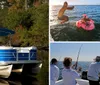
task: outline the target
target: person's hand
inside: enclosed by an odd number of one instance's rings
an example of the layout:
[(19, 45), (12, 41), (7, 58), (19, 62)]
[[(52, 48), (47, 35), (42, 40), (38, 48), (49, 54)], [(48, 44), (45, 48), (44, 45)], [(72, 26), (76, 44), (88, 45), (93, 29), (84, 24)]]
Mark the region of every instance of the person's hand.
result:
[(72, 65), (75, 66), (77, 65), (77, 63), (76, 61), (75, 64)]
[(77, 65), (77, 62), (74, 62), (76, 63), (72, 65), (72, 67), (74, 70)]
[(74, 6), (71, 6), (67, 7), (66, 11), (67, 10), (73, 10)]
[(74, 7), (75, 6), (72, 6), (72, 10)]
[(78, 67), (78, 70), (76, 71), (81, 72), (82, 71), (82, 67)]

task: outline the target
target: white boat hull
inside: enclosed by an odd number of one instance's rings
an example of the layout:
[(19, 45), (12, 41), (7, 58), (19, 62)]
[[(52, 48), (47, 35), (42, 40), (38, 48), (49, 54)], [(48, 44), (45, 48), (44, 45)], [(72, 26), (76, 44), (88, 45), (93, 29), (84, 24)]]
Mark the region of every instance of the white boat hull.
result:
[[(76, 79), (77, 83), (76, 85), (89, 85), (89, 81), (87, 80), (80, 79)], [(60, 81), (57, 81), (55, 85), (64, 85), (63, 82), (63, 80), (58, 80)]]
[(14, 65), (0, 65), (0, 77), (7, 78), (10, 76), (12, 70), (12, 66)]

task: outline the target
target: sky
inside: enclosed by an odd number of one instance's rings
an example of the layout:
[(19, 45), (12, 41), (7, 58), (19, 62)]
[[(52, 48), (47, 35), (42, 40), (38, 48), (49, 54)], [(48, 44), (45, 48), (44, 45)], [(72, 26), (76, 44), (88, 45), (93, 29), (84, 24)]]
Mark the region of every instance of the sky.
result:
[(64, 2), (67, 1), (69, 5), (100, 5), (100, 0), (50, 0), (50, 5), (63, 5)]
[(79, 61), (93, 61), (93, 60), (96, 56), (100, 56), (100, 43), (51, 43), (50, 46), (50, 61), (52, 58), (56, 58), (58, 60), (63, 61), (64, 57), (70, 57), (74, 60), (72, 61), (76, 61), (80, 47), (81, 47), (79, 58)]

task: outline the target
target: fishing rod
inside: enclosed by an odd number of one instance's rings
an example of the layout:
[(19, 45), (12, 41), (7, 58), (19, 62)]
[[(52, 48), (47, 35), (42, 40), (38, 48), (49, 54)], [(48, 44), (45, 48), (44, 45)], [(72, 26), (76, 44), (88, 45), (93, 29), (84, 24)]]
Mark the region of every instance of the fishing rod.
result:
[(75, 68), (77, 71), (78, 61), (81, 49), (83, 45), (84, 44), (82, 44), (79, 49), (77, 58)]

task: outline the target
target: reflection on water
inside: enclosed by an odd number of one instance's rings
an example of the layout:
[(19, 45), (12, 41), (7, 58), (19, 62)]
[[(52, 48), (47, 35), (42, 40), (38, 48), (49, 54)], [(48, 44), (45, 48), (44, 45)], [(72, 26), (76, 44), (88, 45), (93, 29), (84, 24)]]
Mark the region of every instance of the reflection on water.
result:
[(7, 79), (5, 79), (1, 78), (0, 81), (0, 85), (28, 85), (26, 84), (31, 85), (38, 85), (38, 80), (34, 77), (30, 75), (22, 75), (18, 73), (12, 73), (10, 77)]

